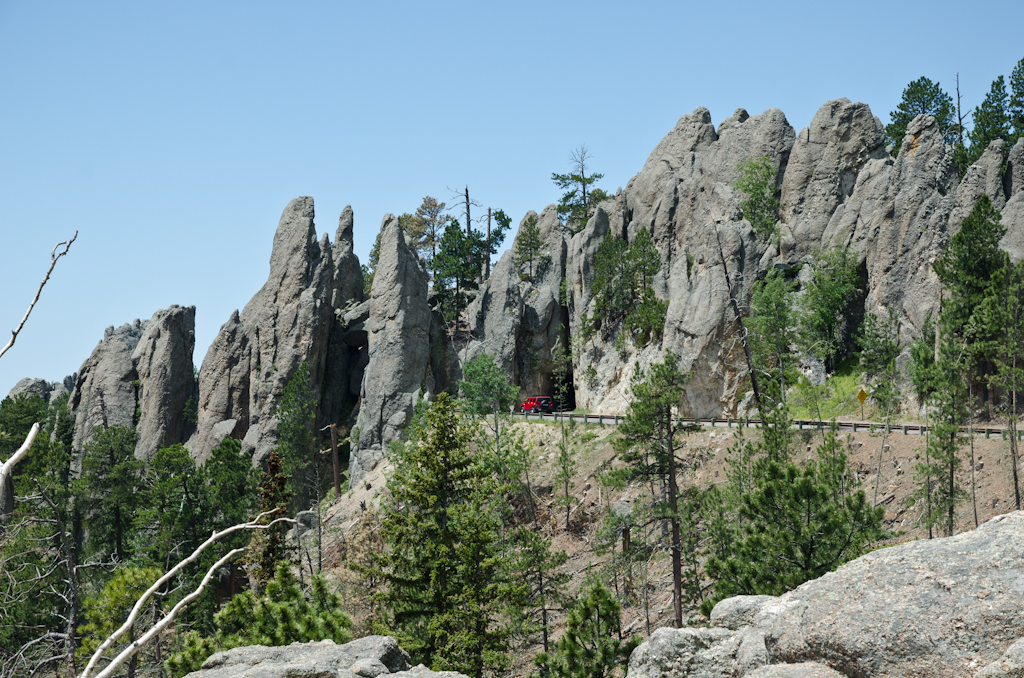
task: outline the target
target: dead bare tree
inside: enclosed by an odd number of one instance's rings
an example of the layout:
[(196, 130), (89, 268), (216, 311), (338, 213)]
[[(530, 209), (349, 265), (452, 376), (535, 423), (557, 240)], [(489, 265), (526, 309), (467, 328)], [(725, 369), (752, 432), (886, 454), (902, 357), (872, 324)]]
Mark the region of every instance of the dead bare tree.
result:
[(104, 668), (97, 672), (97, 666), (107, 651), (132, 628), (150, 598), (185, 567), (195, 561), (207, 547), (226, 536), (242, 529), (267, 529), (281, 522), (296, 523), (294, 519), (282, 517), (265, 524), (258, 523), (262, 519), (279, 512), (280, 508), (260, 514), (248, 522), (235, 525), (215, 533), (195, 549), (191, 555), (183, 559), (155, 582), (136, 602), (126, 620), (121, 626), (103, 641), (92, 656), (79, 678), (110, 678), (120, 666), (131, 658), (169, 626), (186, 606), (200, 596), (216, 572), (232, 558), (249, 547), (244, 547), (231, 550), (213, 565), (196, 588), (180, 600), (166, 615), (140, 636), (132, 641)]
[[(0, 358), (14, 345), (18, 335), (23, 328), (39, 298), (43, 288), (48, 281), (59, 259), (67, 254), (70, 247), (77, 237), (78, 232), (77, 230), (70, 240), (61, 242), (55, 245), (51, 253), (51, 264), (37, 290), (27, 310), (18, 326), (12, 332), (12, 336), (8, 342), (0, 351)], [(63, 245), (64, 249), (58, 252), (58, 249)]]

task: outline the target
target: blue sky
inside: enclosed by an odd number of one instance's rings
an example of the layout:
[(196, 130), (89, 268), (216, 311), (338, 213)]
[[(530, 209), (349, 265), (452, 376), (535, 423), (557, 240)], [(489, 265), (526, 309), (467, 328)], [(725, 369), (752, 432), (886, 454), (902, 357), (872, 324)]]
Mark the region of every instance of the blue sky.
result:
[(384, 213), (413, 211), (425, 194), (452, 202), (449, 189), (469, 186), (471, 197), (519, 218), (558, 199), (550, 172), (567, 170), (569, 150), (586, 142), (608, 191), (624, 185), (679, 116), (707, 105), (716, 124), (742, 105), (752, 114), (777, 106), (798, 131), (825, 101), (842, 96), (867, 103), (885, 123), (908, 82), (925, 74), (951, 91), (958, 71), (965, 107), (979, 104), (992, 81), (1024, 56), (1018, 29), (1024, 19), (1024, 2), (988, 2), (970, 10), (953, 3), (446, 2), (44, 2), (0, 1), (0, 334), (16, 327), (48, 263), (52, 245), (79, 230), (79, 239), (59, 266), (15, 347), (0, 360), (0, 397), (25, 375), (55, 380), (77, 370), (110, 325), (120, 325), (174, 303), (197, 305), (196, 366), (231, 311), (242, 307), (266, 279), (273, 232), (283, 207), (296, 195), (315, 197), (318, 231), (333, 234), (344, 205), (354, 206), (356, 250), (364, 262)]

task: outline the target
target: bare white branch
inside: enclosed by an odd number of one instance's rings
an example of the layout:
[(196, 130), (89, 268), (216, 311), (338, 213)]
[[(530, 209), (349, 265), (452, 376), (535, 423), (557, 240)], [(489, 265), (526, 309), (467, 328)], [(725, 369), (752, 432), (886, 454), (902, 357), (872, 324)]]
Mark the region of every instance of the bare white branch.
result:
[[(208, 571), (196, 589), (179, 601), (167, 615), (145, 633), (133, 642), (106, 666), (95, 678), (110, 678), (122, 664), (133, 656), (144, 646), (165, 629), (177, 616), (186, 605), (200, 596), (216, 571), (236, 555), (247, 549), (239, 548), (231, 551), (215, 563)], [(83, 672), (81, 678), (85, 678), (87, 673)]]
[[(127, 619), (122, 626), (109, 636), (97, 649), (79, 678), (89, 678), (103, 654), (122, 636), (132, 627), (148, 599), (161, 587), (186, 566), (198, 559), (201, 554), (209, 545), (234, 532), (245, 529), (266, 529), (280, 522), (296, 523), (295, 519), (285, 518), (278, 518), (266, 524), (260, 524), (259, 521), (281, 510), (275, 509), (260, 514), (250, 522), (238, 524), (215, 533), (189, 556), (181, 561), (155, 582), (137, 601)], [(96, 678), (107, 674), (108, 667)], [(138, 648), (143, 646), (137, 641)]]
[[(73, 236), (70, 240), (61, 242), (54, 246), (51, 256), (51, 264), (37, 290), (35, 295), (17, 328), (12, 331), (12, 336), (8, 342), (0, 351), (1, 358), (14, 344), (18, 335), (23, 328), (34, 307), (38, 301), (43, 288), (47, 282), (59, 259), (67, 254), (70, 247), (77, 237), (78, 231), (76, 230)], [(58, 252), (58, 249), (63, 245), (64, 249)]]
[(21, 446), (7, 461), (0, 464), (0, 511), (3, 508), (6, 483), (8, 477), (16, 464), (27, 454), (40, 430), (40, 425), (37, 421), (31, 428), (25, 440)]

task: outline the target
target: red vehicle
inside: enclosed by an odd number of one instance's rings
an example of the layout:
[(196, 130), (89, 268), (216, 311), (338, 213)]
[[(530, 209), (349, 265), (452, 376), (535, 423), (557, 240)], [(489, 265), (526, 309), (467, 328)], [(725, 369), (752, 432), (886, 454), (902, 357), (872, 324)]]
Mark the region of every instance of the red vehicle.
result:
[(553, 401), (551, 396), (544, 395), (528, 397), (521, 405), (522, 412), (530, 412), (535, 413), (542, 412), (551, 413), (553, 410)]

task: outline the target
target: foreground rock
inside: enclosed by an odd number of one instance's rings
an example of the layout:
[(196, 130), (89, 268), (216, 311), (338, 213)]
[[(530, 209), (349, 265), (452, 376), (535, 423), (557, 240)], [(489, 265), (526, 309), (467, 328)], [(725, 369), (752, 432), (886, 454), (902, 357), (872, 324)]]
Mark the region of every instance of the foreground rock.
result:
[(659, 629), (632, 654), (627, 678), (659, 678), (663, 676), (745, 676), (764, 678), (771, 676), (845, 676), (849, 678), (938, 678), (1020, 676), (1024, 666), (1024, 615), (1020, 614), (1024, 593), (1024, 511), (995, 517), (974, 531), (946, 539), (918, 541), (872, 552), (779, 597), (754, 596), (726, 599), (712, 611), (710, 628)]
[(399, 678), (465, 678), (462, 674), (451, 672), (433, 672), (421, 666), (411, 668), (408, 654), (400, 648), (394, 638), (386, 636), (368, 636), (339, 646), (329, 640), (279, 647), (249, 646), (215, 654), (204, 662), (202, 670), (189, 674), (189, 678), (353, 678), (376, 678), (380, 676), (395, 676)]

